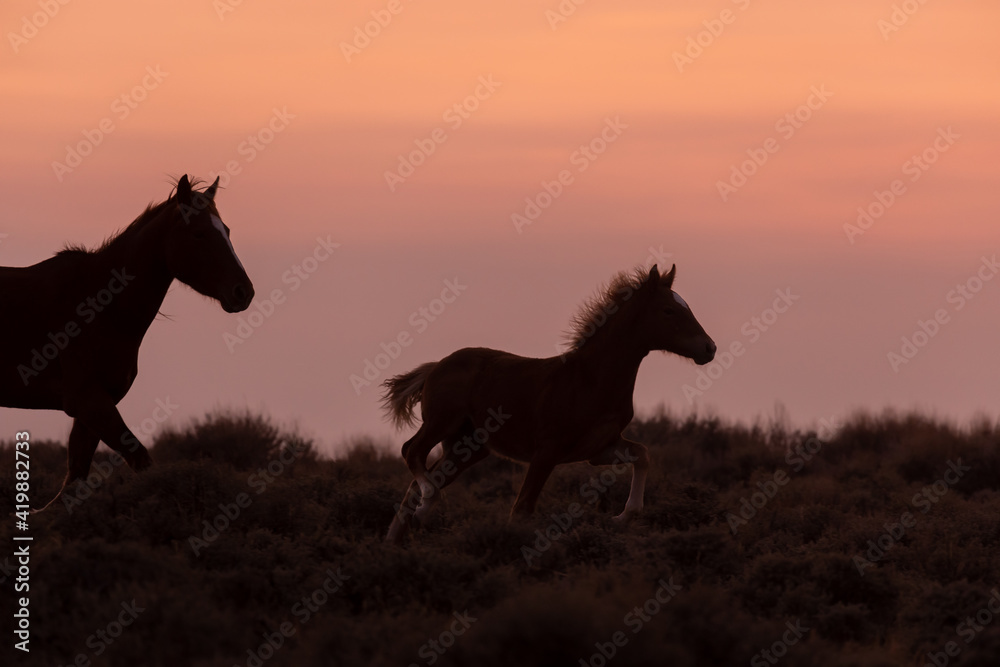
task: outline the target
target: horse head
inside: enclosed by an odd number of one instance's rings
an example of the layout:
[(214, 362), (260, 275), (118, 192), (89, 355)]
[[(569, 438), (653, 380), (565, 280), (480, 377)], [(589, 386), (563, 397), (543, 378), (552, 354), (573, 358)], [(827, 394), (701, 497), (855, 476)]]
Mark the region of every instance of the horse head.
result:
[(661, 275), (654, 264), (641, 288), (648, 298), (643, 328), (649, 349), (667, 351), (693, 360), (701, 366), (714, 360), (716, 345), (697, 320), (685, 300), (671, 288), (677, 271), (674, 265), (667, 274)]
[(223, 223), (215, 204), (215, 195), (218, 187), (219, 179), (203, 191), (194, 191), (188, 178), (185, 174), (178, 182), (173, 199), (176, 203), (176, 210), (166, 242), (165, 255), (168, 269), (172, 276), (204, 295), (217, 300), (225, 311), (231, 313), (244, 311), (251, 304), (254, 293), (253, 285), (237, 255), (230, 239), (230, 228)]

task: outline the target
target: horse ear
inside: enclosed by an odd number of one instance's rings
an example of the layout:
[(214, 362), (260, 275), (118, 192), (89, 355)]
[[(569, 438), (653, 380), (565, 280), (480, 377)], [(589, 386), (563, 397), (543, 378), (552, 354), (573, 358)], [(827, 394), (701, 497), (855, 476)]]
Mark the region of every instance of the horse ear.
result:
[(675, 277), (676, 269), (676, 265), (674, 264), (669, 272), (663, 276), (661, 280), (663, 285), (667, 287), (667, 288), (671, 288)]
[(214, 198), (216, 194), (219, 183), (219, 177), (217, 177), (211, 186), (210, 186), (204, 191), (204, 195), (209, 199), (214, 201)]
[(646, 279), (642, 285), (649, 288), (655, 287), (660, 281), (660, 276), (657, 265), (655, 263), (649, 271)]
[(177, 183), (176, 192), (176, 196), (179, 201), (186, 204), (189, 204), (191, 200), (191, 186), (187, 175), (185, 173)]

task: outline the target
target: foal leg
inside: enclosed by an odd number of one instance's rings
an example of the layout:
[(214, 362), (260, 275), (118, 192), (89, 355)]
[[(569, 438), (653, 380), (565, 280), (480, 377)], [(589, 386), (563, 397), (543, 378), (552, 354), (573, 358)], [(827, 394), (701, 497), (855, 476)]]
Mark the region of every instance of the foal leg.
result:
[(436, 489), (435, 493), (429, 496), (421, 497), (418, 481), (414, 480), (410, 485), (387, 533), (386, 541), (397, 544), (402, 540), (412, 524), (421, 525), (440, 496), (440, 491), (449, 485), (466, 470), (489, 456), (490, 450), (484, 446), (471, 452), (471, 456), (466, 455), (465, 449), (460, 456), (450, 444), (461, 440), (461, 433), (444, 441), (444, 454), (428, 474), (428, 478)]
[(410, 526), (410, 518), (413, 514), (415, 510), (414, 504), (418, 502), (420, 492), (418, 482), (414, 479), (408, 487), (386, 534), (385, 541), (394, 544), (399, 544), (409, 530)]
[(474, 451), (463, 448), (461, 455), (457, 454), (454, 444), (460, 441), (465, 433), (459, 433), (444, 442), (444, 455), (434, 466), (428, 476), (437, 491), (431, 496), (424, 496), (419, 506), (414, 513), (414, 518), (418, 525), (423, 522), (433, 507), (440, 500), (440, 492), (453, 482), (466, 470), (489, 456), (490, 450), (484, 446)]
[(406, 464), (418, 485), (421, 493), (421, 505), (435, 494), (435, 485), (428, 479), (426, 461), (430, 452), (438, 443), (443, 441), (451, 434), (458, 432), (461, 426), (460, 420), (458, 423), (444, 424), (432, 424), (425, 422), (411, 439), (404, 444), (403, 449)]
[(533, 513), (542, 488), (555, 467), (556, 462), (545, 458), (537, 458), (531, 462), (510, 514), (511, 519), (518, 515), (529, 516)]
[(588, 461), (593, 465), (622, 465), (628, 462), (632, 462), (632, 480), (629, 495), (623, 512), (614, 518), (619, 521), (628, 520), (643, 509), (644, 490), (650, 462), (648, 449), (645, 445), (619, 437), (617, 442), (603, 451), (595, 457)]

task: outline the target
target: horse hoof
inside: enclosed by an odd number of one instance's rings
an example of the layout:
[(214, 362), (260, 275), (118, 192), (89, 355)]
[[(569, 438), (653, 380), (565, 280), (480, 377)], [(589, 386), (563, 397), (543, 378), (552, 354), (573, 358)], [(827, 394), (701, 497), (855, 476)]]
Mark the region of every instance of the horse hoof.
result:
[(398, 518), (400, 517), (396, 516), (391, 523), (384, 540), (387, 544), (400, 545), (412, 528), (419, 528), (420, 524), (412, 516), (407, 520)]
[(400, 544), (402, 536), (401, 533), (402, 531), (395, 526), (391, 526), (388, 531), (384, 539), (385, 543), (396, 545)]

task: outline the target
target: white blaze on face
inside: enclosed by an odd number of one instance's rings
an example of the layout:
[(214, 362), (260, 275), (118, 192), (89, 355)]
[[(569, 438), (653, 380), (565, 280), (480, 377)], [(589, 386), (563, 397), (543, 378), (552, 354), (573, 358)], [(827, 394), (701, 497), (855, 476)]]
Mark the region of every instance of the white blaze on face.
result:
[(671, 292), (676, 302), (683, 306), (690, 311), (690, 308), (680, 295), (675, 292)]
[(236, 254), (235, 250), (227, 233), (224, 225), (219, 217), (213, 214), (211, 218), (213, 225), (220, 233), (227, 244), (233, 255), (233, 256), (240, 268), (245, 270), (241, 262)]

